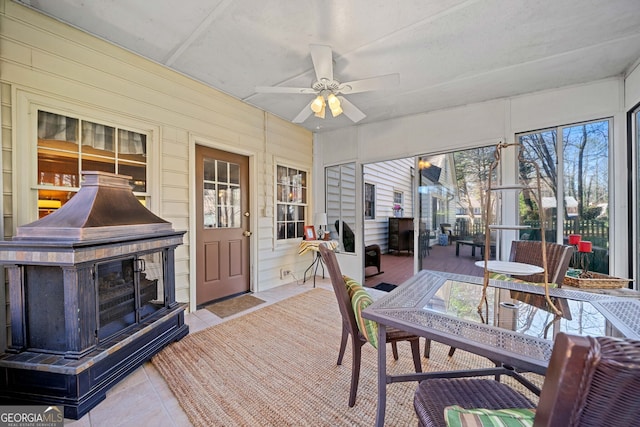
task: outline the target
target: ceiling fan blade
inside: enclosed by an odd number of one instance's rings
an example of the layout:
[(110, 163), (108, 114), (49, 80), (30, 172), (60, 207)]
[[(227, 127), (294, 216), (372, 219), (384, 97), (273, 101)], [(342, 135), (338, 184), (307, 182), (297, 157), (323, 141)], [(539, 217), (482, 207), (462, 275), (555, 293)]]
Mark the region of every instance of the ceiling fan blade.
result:
[(399, 74), (396, 73), (348, 82), (341, 84), (340, 86), (339, 93), (348, 94), (370, 91), (380, 90), (394, 87), (399, 84)]
[(301, 110), (299, 114), (291, 121), (294, 123), (301, 123), (305, 121), (313, 112), (310, 107), (312, 101), (305, 106), (303, 110)]
[(329, 81), (333, 81), (333, 66), (332, 51), (330, 46), (312, 44), (310, 47), (310, 51), (317, 80), (322, 82), (322, 79), (328, 79)]
[(361, 120), (367, 116), (353, 104), (342, 96), (338, 96), (343, 113), (355, 123), (359, 122)]
[(317, 91), (311, 88), (305, 88), (285, 87), (281, 87), (273, 86), (275, 87), (265, 86), (257, 86), (254, 90), (258, 93), (270, 93), (293, 94), (317, 94)]

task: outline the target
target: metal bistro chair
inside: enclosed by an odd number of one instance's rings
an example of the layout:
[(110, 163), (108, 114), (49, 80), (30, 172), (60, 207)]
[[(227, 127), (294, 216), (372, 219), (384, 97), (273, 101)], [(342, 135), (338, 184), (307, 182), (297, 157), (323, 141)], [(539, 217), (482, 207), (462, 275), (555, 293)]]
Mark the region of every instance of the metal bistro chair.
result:
[[(640, 340), (605, 337), (587, 337), (559, 333), (556, 338), (533, 422), (534, 427), (621, 426), (639, 425), (640, 417)], [(454, 405), (467, 409), (483, 408), (491, 410), (535, 407), (531, 401), (514, 389), (493, 379), (461, 378), (426, 379), (420, 383), (414, 397), (414, 407), (419, 420), (419, 426), (439, 427), (445, 425), (445, 408)]]
[[(345, 281), (339, 267), (335, 253), (324, 245), (320, 245), (320, 253), (324, 262), (327, 267), (337, 300), (342, 319), (342, 334), (337, 364), (341, 366), (348, 339), (351, 336), (352, 356), (352, 369), (349, 402), (349, 407), (353, 407), (355, 403), (359, 380), (361, 361), (361, 347), (368, 342), (358, 328), (352, 304), (345, 285)], [(411, 348), (416, 373), (422, 371), (419, 344), (419, 337), (393, 328), (387, 328), (387, 343), (391, 343), (394, 359), (398, 359), (396, 343), (400, 341), (409, 341)]]

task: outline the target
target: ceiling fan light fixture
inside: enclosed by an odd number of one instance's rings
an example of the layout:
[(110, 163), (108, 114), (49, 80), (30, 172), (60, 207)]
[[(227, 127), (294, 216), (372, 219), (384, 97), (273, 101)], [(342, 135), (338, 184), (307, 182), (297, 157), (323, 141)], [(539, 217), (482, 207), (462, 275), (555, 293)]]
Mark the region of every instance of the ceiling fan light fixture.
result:
[(329, 107), (331, 110), (333, 117), (336, 117), (340, 115), (343, 111), (341, 107), (341, 104), (339, 98), (334, 94), (332, 93), (327, 96), (327, 103)]
[(333, 110), (334, 108), (339, 107), (340, 107), (340, 102), (336, 95), (332, 93), (331, 93), (327, 96), (327, 100), (329, 108)]
[[(323, 102), (321, 109), (320, 110), (320, 111), (315, 112), (315, 115), (316, 117), (324, 119), (325, 117), (325, 106)], [(313, 105), (312, 108), (313, 110)]]
[(310, 107), (313, 112), (317, 114), (321, 112), (324, 108), (325, 107), (325, 103), (324, 99), (322, 95), (318, 95), (314, 101), (312, 102)]

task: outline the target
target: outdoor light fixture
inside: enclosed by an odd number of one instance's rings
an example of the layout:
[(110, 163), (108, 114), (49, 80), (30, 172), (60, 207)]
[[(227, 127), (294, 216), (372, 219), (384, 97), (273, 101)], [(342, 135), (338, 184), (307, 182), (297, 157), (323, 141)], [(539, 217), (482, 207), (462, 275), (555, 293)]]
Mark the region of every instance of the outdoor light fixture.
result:
[(419, 169), (423, 169), (431, 167), (431, 163), (429, 161), (422, 159), (420, 159), (418, 163), (418, 167)]

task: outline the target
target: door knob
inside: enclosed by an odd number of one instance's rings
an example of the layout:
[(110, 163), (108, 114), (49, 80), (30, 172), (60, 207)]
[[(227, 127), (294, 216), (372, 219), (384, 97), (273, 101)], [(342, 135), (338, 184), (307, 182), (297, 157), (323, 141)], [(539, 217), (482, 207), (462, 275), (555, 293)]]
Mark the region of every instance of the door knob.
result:
[(248, 237), (252, 235), (252, 232), (248, 231), (244, 230), (246, 231), (243, 231), (243, 235), (246, 237)]

